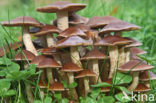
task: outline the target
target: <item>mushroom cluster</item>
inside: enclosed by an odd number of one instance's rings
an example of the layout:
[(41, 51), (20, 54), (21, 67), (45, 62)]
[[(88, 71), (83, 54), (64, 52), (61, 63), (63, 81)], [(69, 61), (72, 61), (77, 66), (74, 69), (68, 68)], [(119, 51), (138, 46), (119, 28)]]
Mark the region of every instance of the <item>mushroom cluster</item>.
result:
[[(62, 92), (62, 96), (70, 97), (63, 94), (69, 94), (69, 90), (64, 88), (63, 84), (60, 82), (65, 81), (69, 84), (76, 82), (78, 86), (74, 88), (70, 88), (72, 92), (72, 96), (76, 101), (81, 96), (86, 96), (90, 91), (91, 85), (103, 82), (110, 82), (117, 71), (120, 72), (129, 72), (133, 76), (133, 80), (131, 84), (128, 88), (131, 91), (137, 91), (142, 86), (147, 89), (146, 91), (150, 90), (149, 83), (149, 76), (151, 76), (151, 80), (156, 79), (156, 77), (151, 71), (148, 76), (148, 71), (154, 67), (149, 65), (144, 61), (141, 60), (137, 55), (145, 54), (146, 52), (137, 47), (143, 45), (138, 41), (128, 37), (122, 37), (122, 32), (132, 31), (141, 29), (140, 27), (130, 23), (123, 21), (111, 16), (107, 16), (101, 17), (95, 16), (89, 19), (89, 18), (79, 16), (76, 12), (85, 8), (86, 6), (85, 4), (73, 3), (65, 1), (58, 1), (54, 3), (46, 6), (40, 7), (36, 9), (38, 12), (49, 13), (56, 13), (57, 19), (52, 21), (52, 24), (47, 24), (41, 23), (33, 18), (28, 16), (24, 16), (8, 21), (2, 23), (3, 26), (7, 26), (11, 27), (20, 26), (23, 31), (23, 41), (24, 45), (22, 53), (20, 52), (15, 56), (14, 60), (19, 61), (24, 61), (25, 68), (28, 64), (27, 60), (31, 63), (36, 65), (38, 69), (42, 71), (42, 72), (38, 86), (41, 88), (40, 93), (44, 99), (44, 89), (54, 92)], [(27, 94), (28, 99), (30, 103), (33, 103), (33, 95), (30, 84), (26, 84)], [(18, 50), (18, 48), (23, 46), (21, 42), (15, 44), (11, 44), (13, 50)], [(100, 92), (108, 92), (110, 88), (102, 88)], [(2, 48), (0, 51), (2, 57), (4, 54)], [(139, 81), (145, 81), (145, 84), (140, 84)], [(33, 41), (32, 36), (38, 39)], [(58, 36), (54, 36), (55, 33)]]

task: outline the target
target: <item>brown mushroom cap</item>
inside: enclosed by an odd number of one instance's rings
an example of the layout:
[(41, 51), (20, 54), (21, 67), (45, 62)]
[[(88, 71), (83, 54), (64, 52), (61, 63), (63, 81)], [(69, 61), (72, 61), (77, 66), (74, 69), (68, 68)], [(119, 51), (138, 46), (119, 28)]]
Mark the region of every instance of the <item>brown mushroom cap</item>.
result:
[(58, 38), (64, 38), (75, 35), (83, 37), (84, 37), (88, 36), (80, 29), (76, 27), (72, 27), (68, 28), (62, 32), (58, 35)]
[(41, 23), (36, 20), (33, 18), (29, 16), (23, 16), (19, 17), (15, 19), (8, 21), (2, 22), (2, 25), (5, 26), (22, 26), (20, 27), (27, 26), (40, 27), (41, 27)]
[(132, 55), (140, 55), (148, 53), (147, 52), (143, 50), (139, 49), (141, 48), (132, 47), (131, 49), (130, 47), (130, 51)]
[(125, 31), (131, 31), (140, 29), (140, 27), (133, 24), (128, 23), (120, 20), (121, 21), (118, 21), (112, 22), (104, 27), (100, 32), (100, 34), (112, 32)]
[(51, 13), (55, 13), (59, 11), (63, 11), (74, 12), (78, 11), (86, 7), (86, 4), (74, 3), (73, 3), (66, 1), (59, 1), (55, 2), (52, 4), (42, 7), (37, 8), (37, 11), (42, 12)]
[(88, 38), (92, 38), (90, 39), (94, 40), (98, 38), (98, 31), (94, 30), (89, 30), (87, 31), (86, 32), (86, 36), (87, 34)]
[(118, 36), (107, 36), (105, 37), (101, 40), (96, 42), (95, 44), (94, 42), (94, 45), (101, 46), (110, 46), (119, 45), (123, 45), (131, 43), (131, 40), (128, 40), (122, 37)]
[(89, 52), (85, 55), (85, 56), (80, 59), (83, 60), (96, 60), (94, 59), (100, 60), (110, 58), (101, 52), (97, 50), (93, 50)]
[(78, 72), (84, 70), (78, 66), (78, 65), (71, 62), (68, 63), (66, 63), (60, 70), (60, 71), (65, 72)]
[(71, 36), (69, 37), (68, 37), (58, 41), (56, 47), (57, 48), (62, 48), (76, 46), (86, 46), (94, 44), (93, 43), (93, 41), (91, 40), (87, 40), (82, 38), (78, 36)]
[(36, 33), (32, 35), (36, 36), (40, 36), (48, 34), (57, 33), (57, 34), (61, 32), (62, 31), (55, 26), (51, 25), (47, 25), (45, 26), (44, 26)]
[(50, 48), (45, 48), (38, 50), (44, 55), (53, 55), (58, 54), (62, 51), (59, 51), (57, 48), (53, 47), (48, 47)]
[(47, 88), (48, 88), (48, 83), (44, 82), (43, 83), (40, 79), (38, 84), (39, 88), (44, 88), (42, 89)]
[(120, 67), (119, 66), (118, 70), (124, 72), (133, 71), (131, 72), (135, 71), (133, 72), (138, 71), (143, 71), (148, 70), (154, 68), (154, 66), (148, 65), (144, 62), (140, 60), (136, 59), (138, 60), (131, 60)]
[(112, 22), (118, 21), (120, 20), (116, 18), (111, 16), (107, 16), (101, 17), (95, 16), (93, 17), (88, 21), (87, 25), (88, 25), (92, 28), (102, 28), (106, 25)]
[(137, 87), (135, 88), (134, 92), (147, 92), (151, 90), (151, 89), (144, 85), (145, 84), (139, 83)]
[(148, 71), (144, 71), (140, 73), (140, 75), (139, 80), (142, 81), (156, 80), (156, 74), (152, 73), (154, 72)]
[(46, 58), (45, 56), (41, 55), (40, 56), (36, 56), (31, 62), (31, 64), (33, 64), (38, 65), (42, 60)]
[(35, 55), (31, 52), (26, 50), (22, 50), (24, 51), (18, 53), (15, 57), (14, 60), (17, 61), (28, 61), (26, 60), (31, 61), (35, 58)]
[(135, 47), (143, 45), (142, 44), (142, 43), (134, 39), (127, 37), (124, 38), (130, 40), (133, 42), (125, 46), (126, 47)]
[(8, 44), (4, 45), (3, 48), (0, 48), (0, 57), (5, 55), (5, 54), (10, 52), (10, 48), (11, 50), (15, 50), (21, 47), (22, 47), (22, 43), (20, 42), (15, 43), (9, 44), (9, 47)]
[(54, 60), (51, 58), (46, 58), (44, 59), (39, 63), (37, 67), (41, 69), (46, 68), (61, 68), (60, 64), (59, 64)]
[(59, 82), (56, 82), (51, 85), (50, 86), (48, 89), (51, 91), (64, 91), (65, 89), (63, 84)]
[(90, 30), (90, 27), (88, 25), (82, 24), (77, 25), (75, 26), (80, 29), (84, 32), (86, 32)]
[[(101, 92), (109, 92), (110, 91), (110, 87), (103, 87), (102, 89), (101, 87)], [(109, 84), (112, 84), (112, 78), (108, 79), (105, 81), (103, 81)]]
[(79, 78), (90, 77), (95, 77), (97, 75), (89, 69), (86, 69), (84, 70), (77, 74), (79, 75), (75, 76), (75, 78)]

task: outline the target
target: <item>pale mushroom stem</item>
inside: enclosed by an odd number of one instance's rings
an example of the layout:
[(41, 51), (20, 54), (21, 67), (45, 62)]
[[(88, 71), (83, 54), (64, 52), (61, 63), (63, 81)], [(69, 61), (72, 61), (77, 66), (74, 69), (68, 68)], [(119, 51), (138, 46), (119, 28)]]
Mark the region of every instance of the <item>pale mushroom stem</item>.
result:
[(146, 86), (150, 88), (150, 84), (149, 81), (146, 81), (144, 82)]
[(84, 79), (84, 82), (85, 91), (85, 95), (86, 97), (90, 89), (89, 84), (89, 80), (86, 76)]
[(38, 54), (36, 49), (35, 48), (31, 39), (31, 37), (29, 33), (29, 27), (24, 27), (23, 30), (23, 41), (26, 48), (26, 50), (27, 50), (33, 53), (37, 56)]
[[(69, 80), (69, 84), (73, 83), (74, 81), (74, 74), (72, 73), (67, 73), (68, 75)], [(78, 99), (78, 96), (75, 88), (73, 88), (71, 89), (73, 97), (76, 99)]]
[(34, 102), (34, 97), (32, 92), (31, 85), (29, 83), (25, 83), (26, 91), (27, 96), (29, 103), (34, 103), (33, 100)]
[(68, 11), (58, 11), (57, 14), (57, 27), (62, 30), (64, 30), (68, 28), (69, 27), (68, 20)]
[(78, 49), (77, 47), (70, 47), (70, 50), (72, 62), (76, 64), (80, 67), (82, 66), (81, 61), (80, 63), (80, 58), (79, 54)]
[(128, 88), (128, 90), (132, 91), (138, 86), (139, 80), (139, 72), (132, 72), (132, 74), (133, 80), (131, 84)]
[(51, 68), (47, 68), (46, 70), (48, 82), (51, 84), (55, 83), (54, 82), (52, 70)]
[(125, 48), (125, 62), (129, 62), (130, 60), (130, 48)]
[(40, 90), (40, 96), (42, 100), (44, 100), (44, 96), (45, 94), (43, 90)]
[(53, 46), (56, 44), (52, 34), (47, 34), (46, 37), (47, 41), (47, 45), (48, 47)]
[(98, 60), (93, 60), (92, 63), (93, 67), (93, 71), (96, 75), (94, 84), (95, 83), (96, 85), (97, 81), (99, 84), (101, 81), (101, 79), (99, 75), (100, 75), (99, 71), (99, 67)]
[(109, 78), (112, 78), (113, 77), (117, 67), (118, 59), (118, 55), (119, 55), (118, 51), (118, 47), (116, 46), (111, 46), (109, 51), (110, 63), (110, 69)]
[(47, 47), (47, 41), (45, 36), (38, 37), (41, 39), (41, 44), (43, 47)]
[(124, 46), (121, 46), (119, 49), (119, 66), (118, 64), (119, 67), (123, 65), (124, 63), (125, 65), (125, 55)]

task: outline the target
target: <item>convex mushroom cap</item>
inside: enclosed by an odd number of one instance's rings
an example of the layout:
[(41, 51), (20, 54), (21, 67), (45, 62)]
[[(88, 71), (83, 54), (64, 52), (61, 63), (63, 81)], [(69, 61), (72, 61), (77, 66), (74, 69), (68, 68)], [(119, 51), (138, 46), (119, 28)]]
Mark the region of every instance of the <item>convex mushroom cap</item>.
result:
[(135, 47), (143, 45), (142, 44), (142, 43), (134, 39), (127, 37), (124, 38), (132, 41), (131, 42), (131, 43), (125, 46), (126, 48), (129, 47)]
[(86, 69), (84, 70), (77, 74), (79, 75), (75, 76), (75, 78), (79, 78), (90, 77), (95, 77), (97, 75), (89, 69)]
[(37, 27), (41, 27), (41, 23), (36, 20), (33, 18), (29, 16), (22, 16), (20, 17), (19, 17), (15, 19), (8, 21), (2, 22), (2, 25), (5, 26), (22, 26), (20, 27), (25, 26), (30, 26)]
[(147, 92), (151, 90), (150, 88), (145, 85), (141, 83), (140, 82), (136, 88), (135, 88), (134, 92)]
[(57, 48), (63, 48), (68, 47), (81, 46), (88, 46), (93, 44), (93, 41), (88, 39), (89, 40), (85, 39), (84, 39), (78, 36), (72, 36), (68, 37), (58, 41), (56, 47)]
[(139, 76), (140, 76), (139, 79), (141, 81), (147, 81), (152, 80), (156, 80), (156, 74), (152, 73), (154, 72), (148, 71), (144, 71), (142, 72), (141, 72)]
[(65, 89), (63, 84), (59, 82), (54, 82), (56, 83), (51, 84), (49, 88), (47, 88), (51, 91), (64, 91)]
[(136, 47), (132, 47), (130, 50), (131, 54), (134, 55), (140, 55), (148, 53), (147, 52), (141, 49)]
[(22, 61), (20, 60), (24, 61), (28, 61), (26, 60), (31, 61), (35, 58), (35, 56), (32, 52), (25, 50), (23, 50), (17, 54), (14, 59), (16, 61)]
[(42, 69), (43, 68), (61, 68), (61, 65), (56, 62), (56, 61), (51, 58), (46, 58), (44, 59), (38, 64), (38, 68)]
[(43, 48), (39, 50), (43, 55), (53, 55), (61, 53), (62, 52), (58, 49), (54, 47), (50, 47), (48, 48)]
[(126, 63), (117, 69), (120, 71), (125, 72), (133, 71), (132, 72), (138, 71), (142, 71), (149, 70), (155, 67), (150, 65), (149, 65), (144, 62), (140, 60), (130, 60), (130, 61)]
[(84, 70), (77, 65), (75, 63), (69, 62), (70, 63), (66, 63), (60, 70), (60, 71), (65, 72), (78, 72)]
[(98, 59), (98, 60), (110, 58), (101, 52), (97, 50), (93, 50), (89, 52), (85, 55), (85, 56), (80, 59), (83, 60), (93, 60)]
[(118, 21), (112, 22), (104, 27), (100, 32), (100, 34), (112, 32), (126, 31), (131, 31), (140, 29), (140, 27), (133, 24), (131, 24), (127, 22), (121, 21), (122, 20)]
[(91, 27), (92, 28), (102, 28), (108, 24), (110, 24), (110, 23), (115, 21), (119, 21), (120, 20), (116, 18), (111, 16), (107, 16), (101, 17), (96, 16), (92, 17), (88, 22), (87, 25)]
[(101, 46), (108, 46), (121, 45), (130, 44), (131, 42), (132, 41), (119, 36), (107, 36), (105, 37), (101, 40), (100, 40), (95, 43), (94, 44), (94, 45)]
[(41, 12), (54, 13), (55, 13), (59, 11), (64, 11), (75, 12), (80, 10), (86, 7), (86, 4), (74, 3), (73, 3), (66, 1), (59, 1), (55, 2), (52, 4), (45, 6), (37, 8), (37, 11)]
[(33, 64), (38, 65), (42, 60), (46, 58), (45, 56), (41, 55), (40, 56), (36, 56), (31, 62), (31, 64)]

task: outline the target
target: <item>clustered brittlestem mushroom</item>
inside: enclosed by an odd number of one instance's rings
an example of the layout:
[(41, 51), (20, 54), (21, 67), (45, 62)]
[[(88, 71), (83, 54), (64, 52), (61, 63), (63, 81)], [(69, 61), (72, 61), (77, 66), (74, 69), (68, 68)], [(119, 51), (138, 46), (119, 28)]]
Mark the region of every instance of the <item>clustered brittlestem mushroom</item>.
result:
[(128, 88), (130, 91), (133, 91), (137, 86), (139, 82), (139, 75), (140, 71), (142, 71), (149, 70), (153, 68), (153, 66), (148, 65), (144, 62), (140, 60), (131, 60), (125, 64), (117, 69), (122, 72), (131, 72), (133, 77), (133, 80), (131, 84)]
[(101, 60), (109, 58), (109, 57), (97, 50), (93, 50), (89, 52), (88, 52), (85, 56), (80, 59), (83, 60), (89, 60), (90, 61), (91, 59), (92, 63), (91, 61), (92, 67), (93, 72), (97, 75), (95, 76), (97, 77), (93, 78), (94, 80), (94, 84), (98, 83), (96, 82), (101, 82), (101, 79), (99, 75), (100, 75), (99, 68), (98, 60)]
[(115, 72), (116, 72), (118, 61), (118, 57), (119, 55), (118, 50), (118, 46), (128, 44), (132, 41), (123, 38), (119, 36), (107, 36), (105, 37), (101, 40), (96, 42), (95, 44), (94, 42), (94, 45), (99, 46), (106, 46), (110, 47), (109, 50), (110, 64), (111, 67), (110, 68), (109, 78), (112, 78)]
[[(28, 61), (32, 61), (35, 57), (36, 56), (32, 53), (26, 50), (24, 50), (22, 51), (15, 56), (14, 60), (17, 61), (23, 61), (24, 62), (24, 66), (26, 70), (26, 68), (28, 63), (26, 62)], [(34, 97), (32, 91), (31, 85), (29, 83), (25, 83), (26, 87), (26, 92), (29, 103), (33, 103), (34, 101)]]
[(80, 10), (86, 7), (86, 6), (85, 4), (73, 3), (66, 1), (58, 1), (50, 5), (38, 8), (37, 7), (37, 11), (41, 12), (52, 13), (56, 13), (57, 15), (57, 27), (62, 30), (64, 30), (68, 28), (69, 27), (68, 16), (69, 12), (75, 12)]
[(38, 54), (32, 42), (31, 37), (29, 33), (29, 27), (32, 26), (37, 27), (41, 27), (41, 25), (38, 21), (31, 17), (27, 16), (21, 16), (23, 17), (19, 17), (15, 19), (5, 22), (2, 22), (2, 25), (5, 26), (9, 26), (13, 27), (18, 26), (22, 27), (23, 31), (23, 41), (26, 48), (26, 50), (27, 50), (35, 54), (35, 55), (39, 55)]

